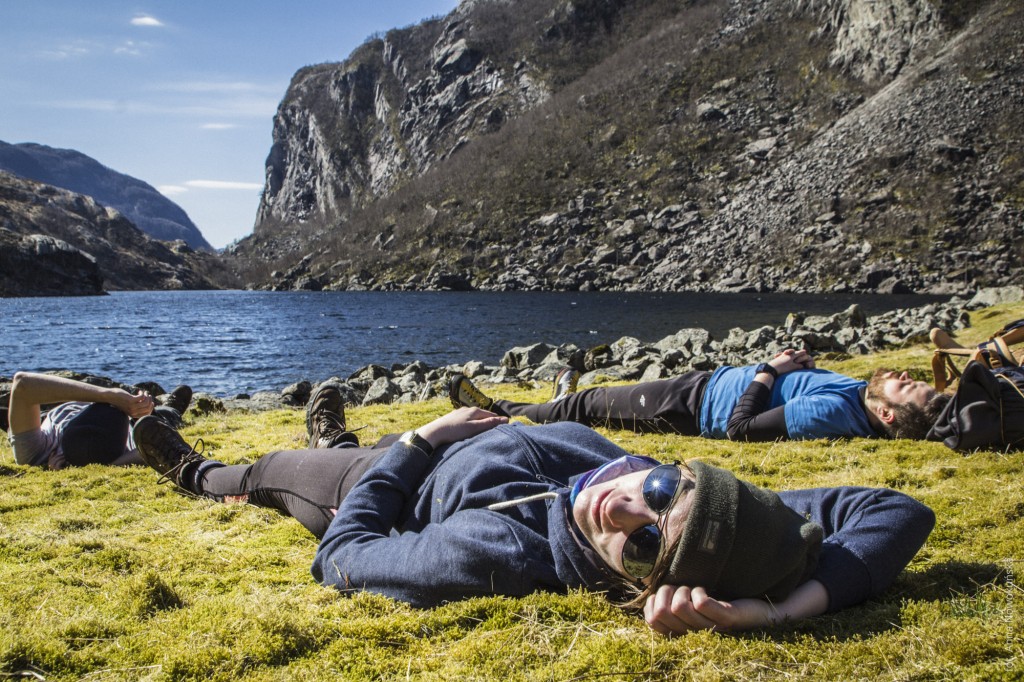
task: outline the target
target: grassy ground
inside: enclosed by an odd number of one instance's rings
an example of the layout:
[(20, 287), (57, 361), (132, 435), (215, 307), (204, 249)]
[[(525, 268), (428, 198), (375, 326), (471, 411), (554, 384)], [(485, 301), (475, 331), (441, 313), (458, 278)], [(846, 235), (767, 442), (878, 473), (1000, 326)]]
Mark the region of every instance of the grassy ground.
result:
[[(624, 448), (670, 461), (702, 457), (759, 484), (777, 488), (849, 484), (895, 487), (916, 497), (935, 509), (939, 521), (928, 542), (894, 586), (880, 598), (838, 614), (772, 630), (729, 636), (702, 632), (670, 640), (653, 635), (639, 619), (617, 611), (598, 596), (540, 594), (521, 599), (481, 598), (422, 612), (371, 594), (346, 599), (314, 584), (308, 571), (316, 543), (295, 521), (255, 507), (218, 504), (187, 498), (155, 483), (155, 474), (144, 468), (113, 469), (96, 466), (56, 473), (16, 466), (6, 443), (0, 445), (0, 677), (57, 680), (165, 680), (506, 679), (510, 680), (759, 679), (1024, 679), (1024, 454), (956, 454), (935, 443), (868, 441), (738, 444), (689, 438), (608, 432)], [(269, 450), (303, 446), (304, 420), (300, 410), (257, 415), (233, 414), (196, 418), (184, 431), (186, 438), (204, 437), (208, 453), (230, 463), (252, 461)], [(364, 442), (423, 423), (448, 409), (439, 400), (413, 405), (350, 409), (349, 425), (371, 424), (361, 434)], [(913, 366), (926, 379), (930, 352), (924, 345), (864, 358), (827, 363), (827, 367), (865, 377), (875, 365)], [(1024, 317), (1024, 304), (977, 312), (963, 339), (971, 342), (1010, 319)], [(493, 392), (506, 397), (545, 400), (548, 388), (503, 387)]]

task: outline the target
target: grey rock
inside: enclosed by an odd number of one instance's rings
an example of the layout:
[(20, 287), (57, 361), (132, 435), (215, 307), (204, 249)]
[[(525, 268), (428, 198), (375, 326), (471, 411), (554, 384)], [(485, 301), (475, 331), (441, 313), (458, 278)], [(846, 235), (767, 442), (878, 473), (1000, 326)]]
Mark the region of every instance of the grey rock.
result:
[(282, 400), (286, 404), (300, 406), (305, 405), (309, 400), (312, 390), (312, 386), (309, 381), (303, 380), (285, 387), (281, 392)]
[(383, 376), (373, 381), (368, 389), (365, 396), (362, 401), (362, 405), (389, 404), (396, 401), (403, 393), (402, 388), (390, 379)]
[(193, 415), (206, 415), (214, 413), (221, 413), (226, 411), (222, 400), (214, 396), (207, 393), (200, 392), (193, 394), (192, 402), (190, 408)]
[(976, 309), (1004, 303), (1018, 302), (1024, 299), (1024, 286), (1016, 285), (988, 288), (979, 289), (966, 305), (966, 309)]
[(0, 228), (0, 297), (19, 296), (58, 296), (103, 295), (103, 277), (94, 258), (61, 240), (38, 234), (20, 236), (8, 230)]
[(542, 361), (557, 348), (545, 343), (537, 343), (529, 346), (515, 347), (505, 352), (500, 364), (512, 370), (520, 370), (537, 364)]

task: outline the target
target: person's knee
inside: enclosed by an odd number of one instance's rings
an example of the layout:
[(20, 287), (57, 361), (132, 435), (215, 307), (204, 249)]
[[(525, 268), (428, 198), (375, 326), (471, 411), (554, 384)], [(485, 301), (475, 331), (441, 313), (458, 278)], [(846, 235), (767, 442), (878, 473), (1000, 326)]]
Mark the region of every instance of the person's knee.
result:
[(69, 421), (65, 427), (61, 436), (61, 447), (67, 462), (74, 466), (84, 466), (88, 464), (110, 464), (125, 453), (129, 427), (127, 415), (113, 406), (102, 403), (95, 403), (85, 408)]

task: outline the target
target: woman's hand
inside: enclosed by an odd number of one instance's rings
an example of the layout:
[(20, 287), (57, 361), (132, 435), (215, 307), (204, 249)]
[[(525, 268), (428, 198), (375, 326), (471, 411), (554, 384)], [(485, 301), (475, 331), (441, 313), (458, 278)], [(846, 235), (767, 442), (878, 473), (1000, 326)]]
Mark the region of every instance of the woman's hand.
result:
[(729, 602), (712, 599), (702, 587), (691, 588), (685, 586), (663, 585), (647, 599), (644, 608), (644, 617), (650, 627), (658, 633), (669, 636), (697, 630), (710, 630), (721, 631), (740, 630), (773, 625), (778, 618), (778, 614), (769, 602), (758, 599), (740, 599)]
[(508, 422), (508, 418), (488, 411), (473, 407), (461, 407), (421, 427), (416, 429), (416, 433), (430, 443), (435, 448), (469, 438)]
[(644, 607), (645, 620), (653, 630), (667, 636), (699, 630), (731, 631), (773, 626), (785, 620), (794, 621), (824, 613), (828, 606), (828, 593), (822, 583), (813, 579), (797, 587), (786, 599), (776, 604), (762, 599), (746, 598), (729, 601), (715, 600), (708, 595), (704, 588), (668, 585), (662, 585), (647, 600)]

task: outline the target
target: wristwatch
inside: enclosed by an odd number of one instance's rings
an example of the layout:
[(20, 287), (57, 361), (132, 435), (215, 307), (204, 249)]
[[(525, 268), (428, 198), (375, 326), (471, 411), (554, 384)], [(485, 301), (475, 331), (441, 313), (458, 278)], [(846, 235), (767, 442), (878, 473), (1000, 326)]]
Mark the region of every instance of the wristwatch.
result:
[(434, 449), (428, 441), (417, 434), (413, 429), (402, 434), (398, 440), (406, 446), (415, 448), (428, 457), (432, 456)]
[(755, 371), (755, 375), (762, 372), (771, 375), (773, 379), (777, 379), (779, 375), (776, 369), (765, 361), (756, 366)]

